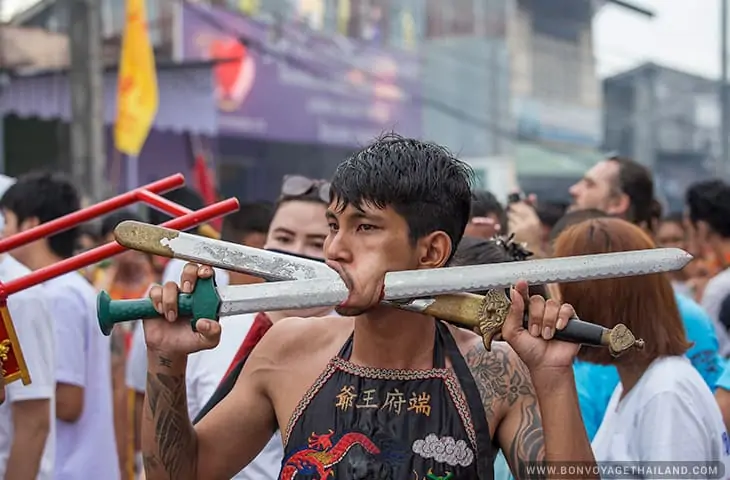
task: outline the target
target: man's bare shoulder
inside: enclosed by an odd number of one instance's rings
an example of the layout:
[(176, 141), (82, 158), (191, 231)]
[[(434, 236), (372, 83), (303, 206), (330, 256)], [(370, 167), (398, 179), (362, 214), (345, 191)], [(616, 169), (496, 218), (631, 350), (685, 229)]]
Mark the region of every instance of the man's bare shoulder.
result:
[(257, 348), (261, 352), (269, 353), (284, 362), (301, 360), (303, 355), (320, 353), (334, 355), (345, 342), (353, 329), (353, 319), (334, 316), (327, 317), (289, 317), (276, 322), (266, 334)]

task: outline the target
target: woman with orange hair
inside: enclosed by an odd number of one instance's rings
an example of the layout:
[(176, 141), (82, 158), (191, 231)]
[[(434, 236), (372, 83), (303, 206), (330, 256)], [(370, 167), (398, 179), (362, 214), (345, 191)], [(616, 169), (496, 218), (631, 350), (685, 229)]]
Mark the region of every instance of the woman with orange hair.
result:
[[(684, 355), (691, 345), (686, 338), (669, 278), (665, 273), (644, 276), (568, 283), (559, 285), (561, 300), (571, 304), (579, 316), (608, 328), (623, 322), (636, 336), (646, 341), (645, 349), (631, 351), (619, 358), (613, 358), (606, 349), (583, 347), (578, 354), (580, 359), (596, 364), (616, 366), (621, 381), (613, 393), (604, 418), (592, 444), (597, 462), (639, 462), (660, 461), (723, 462), (730, 472), (730, 444), (719, 408), (710, 390), (698, 372)], [(554, 255), (558, 257), (640, 250), (655, 248), (653, 241), (637, 226), (618, 218), (601, 218), (584, 221), (565, 230), (557, 239), (554, 246)]]

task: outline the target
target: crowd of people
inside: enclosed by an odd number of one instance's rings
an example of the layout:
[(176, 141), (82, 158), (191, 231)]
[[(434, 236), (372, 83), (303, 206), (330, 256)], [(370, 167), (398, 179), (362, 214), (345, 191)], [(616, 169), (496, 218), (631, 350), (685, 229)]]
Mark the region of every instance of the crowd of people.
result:
[[(489, 192), (471, 190), (469, 168), (440, 146), (388, 135), (344, 160), (331, 180), (286, 175), (276, 202), (243, 203), (239, 211), (223, 218), (221, 240), (327, 262), (346, 282), (352, 293), (344, 305), (301, 311), (280, 311), (222, 317), (219, 322), (199, 321), (196, 333), (177, 318), (176, 294), (193, 290), (196, 279), (214, 276), (218, 286), (259, 283), (257, 277), (129, 251), (83, 271), (70, 273), (9, 297), (8, 305), (33, 382), (7, 384), (0, 399), (0, 477), (10, 479), (134, 479), (417, 478), (562, 478), (559, 472), (530, 470), (560, 464), (683, 462), (692, 470), (670, 478), (730, 478), (730, 367), (730, 222), (730, 184), (715, 179), (697, 183), (687, 191), (684, 212), (662, 212), (650, 170), (628, 158), (610, 157), (595, 165), (569, 191), (573, 203), (563, 205), (516, 193), (503, 203)], [(695, 258), (683, 271), (625, 278), (542, 285), (519, 283), (507, 291), (513, 308), (500, 337), (488, 353), (476, 333), (418, 314), (379, 305), (386, 271), (487, 264), (657, 248), (681, 247)], [(125, 210), (0, 255), (0, 281), (6, 282), (113, 239), (113, 228), (124, 219), (161, 223), (168, 218), (158, 212)], [(12, 235), (80, 209), (80, 192), (58, 173), (32, 173), (19, 178), (2, 193), (3, 236)], [(573, 315), (608, 328), (622, 322), (646, 343), (645, 348), (614, 359), (606, 349), (576, 345), (551, 339)], [(162, 318), (117, 325), (109, 338), (102, 335), (96, 319), (96, 295), (103, 289), (114, 299), (151, 298)], [(165, 196), (193, 210), (202, 207), (202, 200), (190, 189), (180, 189)], [(611, 478), (611, 474), (590, 469), (566, 478)], [(649, 473), (613, 478), (652, 478)]]

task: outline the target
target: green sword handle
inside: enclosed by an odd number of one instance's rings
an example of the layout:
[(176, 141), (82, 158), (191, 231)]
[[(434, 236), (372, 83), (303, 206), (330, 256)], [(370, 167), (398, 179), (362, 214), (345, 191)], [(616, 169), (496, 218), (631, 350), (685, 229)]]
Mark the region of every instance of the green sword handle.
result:
[[(99, 325), (103, 334), (109, 337), (115, 324), (140, 319), (147, 319), (160, 317), (149, 298), (134, 300), (112, 300), (106, 291), (102, 291), (97, 297), (97, 314)], [(195, 332), (196, 322), (201, 318), (217, 320), (221, 303), (220, 298), (216, 290), (214, 278), (198, 279), (194, 291), (189, 294), (178, 294), (178, 317), (190, 317), (191, 326)]]

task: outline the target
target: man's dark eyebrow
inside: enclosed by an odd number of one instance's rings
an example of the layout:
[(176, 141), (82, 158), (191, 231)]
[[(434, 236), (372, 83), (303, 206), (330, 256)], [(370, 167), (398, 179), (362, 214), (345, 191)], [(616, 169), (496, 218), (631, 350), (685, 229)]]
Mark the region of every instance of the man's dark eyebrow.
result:
[[(349, 215), (352, 218), (362, 220), (368, 220), (373, 221), (380, 220), (380, 216), (367, 213), (367, 212), (357, 209), (353, 213)], [(328, 220), (337, 220), (337, 215), (333, 212), (331, 210), (327, 210), (325, 214)]]
[(376, 221), (381, 219), (380, 215), (374, 214), (370, 214), (365, 212), (361, 212), (359, 211), (355, 213), (352, 216), (357, 219), (364, 220)]
[(318, 234), (307, 234), (306, 237), (307, 239), (312, 240), (322, 240), (326, 239), (326, 235)]

